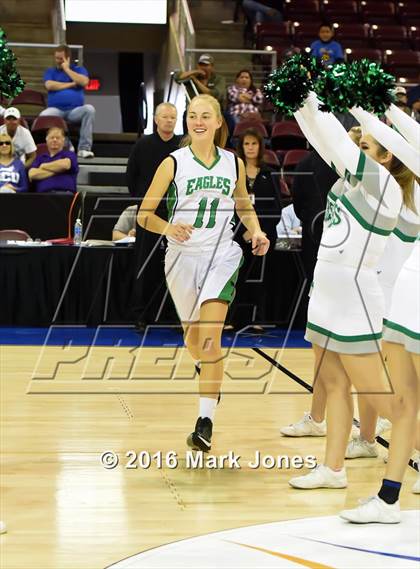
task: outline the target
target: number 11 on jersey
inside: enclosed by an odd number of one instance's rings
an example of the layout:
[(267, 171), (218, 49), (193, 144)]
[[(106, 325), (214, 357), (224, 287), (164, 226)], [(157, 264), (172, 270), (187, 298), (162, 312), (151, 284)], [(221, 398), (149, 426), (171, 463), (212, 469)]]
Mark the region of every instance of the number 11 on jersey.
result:
[[(196, 228), (203, 228), (203, 221), (205, 213), (206, 213), (208, 198), (204, 198), (200, 200), (197, 215), (195, 221), (193, 225)], [(208, 229), (214, 228), (216, 221), (216, 215), (217, 209), (220, 199), (216, 198), (211, 201), (209, 215), (209, 219), (207, 225), (204, 227)]]

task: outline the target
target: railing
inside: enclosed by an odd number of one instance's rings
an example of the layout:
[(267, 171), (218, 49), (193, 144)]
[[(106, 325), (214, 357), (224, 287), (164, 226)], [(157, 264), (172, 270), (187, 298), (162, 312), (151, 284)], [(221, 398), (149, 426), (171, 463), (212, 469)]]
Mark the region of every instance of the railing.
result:
[(66, 43), (66, 22), (65, 15), (64, 0), (55, 0), (55, 4), (52, 13), (52, 23), (54, 39), (54, 42), (60, 45)]
[[(14, 42), (10, 42), (7, 44), (11, 47), (36, 48), (47, 48), (52, 49), (57, 47), (61, 44), (57, 43), (30, 43)], [(77, 51), (77, 57), (72, 59), (74, 62), (80, 64), (78, 65), (83, 65), (83, 53), (84, 45), (72, 44), (67, 47)]]
[[(210, 49), (186, 48), (186, 69), (193, 69), (197, 67), (196, 57), (200, 54), (205, 53), (228, 55), (234, 54), (243, 55), (252, 55), (252, 61), (249, 65), (254, 77), (254, 80), (256, 84), (263, 83), (268, 73), (274, 70), (277, 66), (277, 52), (274, 50), (270, 51), (266, 50), (236, 49)], [(232, 65), (228, 62), (228, 64), (220, 62), (216, 59), (215, 65), (217, 72), (225, 76), (229, 82), (233, 82), (238, 70), (237, 64), (233, 61)]]
[(185, 57), (187, 50), (195, 48), (195, 32), (187, 0), (177, 0), (175, 14), (174, 22), (179, 48), (185, 64)]

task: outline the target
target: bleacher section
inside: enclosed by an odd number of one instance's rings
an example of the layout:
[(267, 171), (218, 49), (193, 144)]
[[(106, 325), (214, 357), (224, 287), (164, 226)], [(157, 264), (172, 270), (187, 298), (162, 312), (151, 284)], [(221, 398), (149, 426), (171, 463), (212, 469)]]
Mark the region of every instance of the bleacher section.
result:
[(284, 23), (263, 23), (255, 25), (254, 34), (254, 48), (259, 49), (276, 50), (280, 55), (290, 46), (306, 49), (317, 38), (319, 25), (327, 21), (334, 26), (336, 38), (342, 45), (348, 60), (359, 59), (365, 57), (383, 63), (385, 68), (402, 82), (415, 83), (419, 81), (420, 57), (419, 47), (420, 7), (418, 0), (398, 1), (364, 0), (286, 0), (284, 4)]

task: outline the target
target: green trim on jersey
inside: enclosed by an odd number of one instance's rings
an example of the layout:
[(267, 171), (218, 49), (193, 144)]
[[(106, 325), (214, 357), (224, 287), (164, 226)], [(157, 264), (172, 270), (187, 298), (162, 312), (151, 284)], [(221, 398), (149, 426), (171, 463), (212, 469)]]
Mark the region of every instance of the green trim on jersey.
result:
[(355, 177), (358, 179), (356, 180), (362, 181), (366, 162), (366, 156), (364, 152), (360, 151), (358, 164), (357, 165)]
[(244, 257), (242, 256), (239, 264), (236, 270), (228, 280), (217, 298), (220, 300), (224, 300), (230, 304), (235, 297), (236, 291), (235, 287), (237, 280), (239, 271), (242, 266), (244, 262)]
[(416, 236), (412, 236), (405, 234), (402, 232), (396, 227), (393, 231), (393, 232), (400, 240), (409, 243), (415, 243), (418, 237)]
[(209, 166), (208, 166), (201, 161), (194, 153), (191, 147), (191, 145), (188, 146), (190, 150), (193, 155), (193, 159), (200, 165), (208, 170), (210, 170), (220, 161), (221, 157), (217, 147), (215, 145), (216, 155), (214, 162)]
[(168, 189), (167, 205), (168, 213), (168, 221), (171, 222), (175, 213), (176, 206), (178, 201), (178, 189), (175, 182), (173, 181), (170, 185)]
[(350, 336), (339, 335), (319, 326), (308, 321), (307, 324), (307, 328), (314, 331), (322, 334), (335, 340), (343, 342), (357, 342), (373, 340), (380, 340), (382, 337), (382, 332), (374, 334), (366, 334)]
[(385, 319), (384, 320), (384, 326), (399, 332), (415, 340), (420, 340), (420, 333), (417, 333), (411, 330), (392, 321)]
[(345, 195), (344, 195), (339, 199), (352, 215), (361, 226), (368, 231), (380, 235), (385, 236), (389, 236), (392, 232), (392, 230), (385, 230), (377, 227), (373, 225), (364, 219), (351, 203)]

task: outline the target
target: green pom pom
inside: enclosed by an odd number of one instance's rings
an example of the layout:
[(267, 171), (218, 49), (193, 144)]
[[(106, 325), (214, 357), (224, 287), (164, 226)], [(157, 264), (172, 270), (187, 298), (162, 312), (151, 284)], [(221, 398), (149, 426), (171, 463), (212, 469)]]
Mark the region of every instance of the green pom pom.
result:
[(12, 51), (8, 48), (4, 31), (0, 27), (0, 95), (6, 98), (11, 99), (17, 96), (21, 92), (23, 91), (25, 84), (17, 70), (15, 65), (16, 59)]
[(349, 102), (352, 97), (352, 85), (349, 79), (349, 66), (343, 62), (327, 69), (325, 68), (319, 75), (314, 87), (318, 97), (322, 103), (320, 109), (325, 112), (346, 112), (349, 107)]
[(391, 103), (394, 102), (395, 77), (384, 71), (380, 64), (366, 59), (362, 59), (353, 62), (350, 66), (348, 77), (349, 86), (352, 94), (349, 107), (356, 105), (368, 111), (379, 115), (384, 113)]
[(312, 76), (319, 72), (319, 67), (315, 58), (311, 58), (306, 53), (294, 55), (283, 63), (280, 68), (271, 73), (264, 87), (264, 91), (266, 96), (283, 115), (291, 115), (302, 106), (309, 92), (313, 87), (313, 83)]

